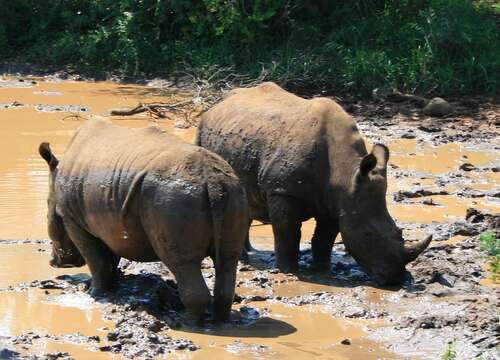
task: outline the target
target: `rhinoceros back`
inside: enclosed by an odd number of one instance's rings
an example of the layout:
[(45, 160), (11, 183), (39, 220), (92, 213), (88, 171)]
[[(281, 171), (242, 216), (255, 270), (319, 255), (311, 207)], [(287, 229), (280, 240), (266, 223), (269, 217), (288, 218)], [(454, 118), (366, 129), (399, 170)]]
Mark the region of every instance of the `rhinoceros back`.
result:
[[(79, 222), (80, 226), (96, 237), (104, 240), (111, 249), (125, 257), (133, 258), (139, 243), (142, 254), (137, 260), (155, 260), (155, 250), (145, 228), (155, 226), (162, 219), (154, 219), (160, 215), (151, 214), (147, 220), (150, 225), (144, 224), (144, 217), (153, 201), (185, 196), (191, 202), (203, 207), (207, 201), (205, 183), (209, 181), (224, 181), (239, 186), (238, 181), (227, 164), (204, 149), (186, 143), (158, 127), (131, 129), (113, 125), (106, 121), (92, 120), (79, 129), (71, 141), (61, 162), (56, 181), (56, 191), (58, 202), (64, 213)], [(210, 225), (210, 213), (206, 213), (204, 222)], [(224, 168), (214, 176), (214, 167)], [(203, 209), (197, 209), (196, 213), (203, 213)]]
[[(217, 153), (230, 163), (242, 181), (246, 189), (252, 210), (266, 210), (266, 194), (275, 193), (311, 200), (311, 207), (321, 207), (322, 190), (327, 187), (330, 176), (329, 148), (335, 136), (340, 143), (345, 138), (352, 137), (353, 129), (357, 132), (354, 123), (338, 104), (325, 98), (307, 100), (289, 93), (272, 83), (264, 83), (254, 88), (233, 90), (225, 100), (204, 114), (198, 130), (197, 144)], [(317, 199), (312, 199), (311, 194), (319, 194)]]

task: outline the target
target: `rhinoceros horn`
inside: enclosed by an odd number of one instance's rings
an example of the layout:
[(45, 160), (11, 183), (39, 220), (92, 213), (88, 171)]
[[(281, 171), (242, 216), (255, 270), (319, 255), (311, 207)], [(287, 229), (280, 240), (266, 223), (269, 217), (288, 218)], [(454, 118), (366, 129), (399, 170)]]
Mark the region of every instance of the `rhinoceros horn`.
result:
[(426, 238), (415, 244), (410, 245), (406, 245), (403, 249), (405, 261), (407, 263), (409, 263), (413, 261), (427, 248), (430, 243), (432, 239), (432, 235), (430, 235), (426, 237)]

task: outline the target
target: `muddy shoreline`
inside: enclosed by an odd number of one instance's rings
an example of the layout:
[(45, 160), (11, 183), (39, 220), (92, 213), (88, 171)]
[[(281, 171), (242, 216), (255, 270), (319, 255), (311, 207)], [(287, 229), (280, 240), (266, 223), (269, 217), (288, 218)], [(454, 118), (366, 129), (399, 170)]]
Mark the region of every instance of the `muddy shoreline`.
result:
[[(135, 263), (122, 260), (120, 285), (116, 292), (100, 299), (93, 299), (86, 293), (89, 277), (87, 269), (63, 269), (47, 274), (49, 245), (44, 230), (44, 178), (31, 158), (32, 150), (20, 149), (17, 158), (26, 157), (26, 167), (18, 169), (13, 160), (0, 173), (0, 192), (6, 208), (0, 239), (1, 269), (5, 272), (25, 268), (17, 277), (0, 276), (0, 309), (5, 313), (0, 328), (0, 358), (61, 359), (93, 357), (110, 359), (115, 355), (130, 358), (149, 358), (167, 356), (190, 358), (211, 356), (278, 359), (283, 357), (324, 356), (343, 359), (386, 358), (438, 359), (451, 341), (459, 359), (498, 359), (500, 339), (500, 287), (489, 279), (478, 235), (489, 229), (500, 235), (500, 147), (498, 143), (500, 112), (500, 102), (486, 98), (449, 98), (455, 111), (445, 118), (428, 117), (412, 102), (392, 103), (338, 99), (354, 117), (369, 143), (386, 142), (391, 150), (388, 205), (409, 240), (431, 233), (435, 235), (431, 247), (415, 262), (408, 267), (409, 273), (403, 287), (378, 289), (346, 253), (341, 243), (336, 244), (330, 272), (319, 274), (311, 272), (310, 236), (311, 222), (304, 224), (299, 274), (280, 274), (273, 267), (272, 238), (269, 226), (252, 227), (251, 239), (258, 250), (250, 255), (250, 264), (240, 264), (233, 315), (230, 323), (220, 328), (197, 329), (184, 327), (180, 313), (182, 308), (171, 273), (160, 263)], [(89, 116), (106, 116), (106, 110), (119, 106), (132, 106), (143, 99), (165, 99), (168, 94), (156, 88), (111, 84), (95, 86), (85, 81), (53, 80), (49, 79), (11, 78), (0, 90), (0, 115), (6, 123), (2, 136), (22, 136), (26, 144), (39, 136), (52, 136), (57, 151), (61, 151), (80, 120), (62, 123), (60, 119), (74, 111)], [(61, 328), (57, 318), (37, 319), (31, 309), (71, 315), (75, 323)], [(116, 120), (125, 126), (144, 126), (152, 122), (145, 115), (135, 118), (120, 118)], [(189, 141), (194, 135), (192, 129), (175, 129), (171, 120), (159, 124)], [(210, 288), (214, 278), (212, 263), (207, 260), (202, 271)], [(28, 121), (18, 131), (13, 119), (36, 118), (37, 126)], [(16, 174), (30, 180), (24, 189), (16, 187)], [(33, 231), (20, 224), (26, 217), (35, 224)], [(27, 192), (22, 200), (8, 191)], [(26, 201), (41, 205), (34, 212)], [(29, 135), (35, 131), (46, 132), (46, 135)], [(41, 194), (30, 194), (30, 187)]]

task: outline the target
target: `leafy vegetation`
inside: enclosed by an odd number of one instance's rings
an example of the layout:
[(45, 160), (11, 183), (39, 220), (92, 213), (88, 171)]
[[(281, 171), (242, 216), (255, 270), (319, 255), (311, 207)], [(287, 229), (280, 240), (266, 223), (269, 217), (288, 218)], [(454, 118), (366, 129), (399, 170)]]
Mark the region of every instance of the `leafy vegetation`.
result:
[(455, 360), (457, 357), (457, 353), (452, 342), (451, 342), (449, 343), (448, 343), (447, 347), (444, 353), (442, 354), (441, 359), (444, 360)]
[(356, 0), (352, 1), (330, 0), (49, 0), (17, 0), (3, 2), (0, 14), (0, 59), (17, 58), (102, 71), (118, 71), (128, 74), (152, 73), (162, 75), (186, 69), (194, 69), (207, 77), (219, 73), (219, 69), (229, 69), (236, 73), (256, 77), (264, 70), (267, 78), (294, 89), (323, 89), (369, 94), (374, 87), (393, 86), (406, 91), (453, 93), (492, 93), (498, 91), (500, 83), (500, 49), (499, 10), (496, 1), (444, 0)]
[(481, 249), (488, 254), (488, 260), (489, 270), (491, 271), (493, 280), (496, 281), (500, 275), (500, 239), (496, 238), (495, 234), (491, 232), (485, 232), (480, 236), (481, 244)]

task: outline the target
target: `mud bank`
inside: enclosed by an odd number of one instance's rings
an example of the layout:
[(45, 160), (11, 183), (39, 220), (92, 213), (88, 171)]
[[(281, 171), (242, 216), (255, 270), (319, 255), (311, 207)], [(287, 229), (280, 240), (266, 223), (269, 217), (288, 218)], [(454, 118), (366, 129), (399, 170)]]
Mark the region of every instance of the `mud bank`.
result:
[[(182, 307), (172, 275), (161, 263), (140, 264), (122, 260), (120, 287), (106, 297), (95, 299), (86, 294), (89, 278), (88, 269), (51, 269), (48, 264), (50, 248), (46, 231), (47, 169), (36, 152), (40, 141), (50, 141), (56, 154), (60, 155), (75, 130), (86, 117), (106, 116), (111, 108), (132, 107), (141, 102), (161, 101), (176, 103), (189, 95), (146, 86), (61, 80), (56, 78), (6, 78), (0, 81), (0, 130), (3, 154), (9, 154), (0, 166), (0, 358), (98, 359), (171, 357), (184, 358), (290, 358), (319, 357), (335, 359), (438, 359), (449, 342), (453, 343), (459, 359), (499, 359), (500, 326), (498, 314), (500, 289), (487, 275), (478, 235), (488, 229), (498, 232), (500, 217), (500, 151), (496, 121), (500, 114), (499, 104), (487, 99), (455, 99), (452, 103), (456, 110), (451, 116), (439, 119), (427, 117), (409, 104), (344, 103), (371, 143), (384, 142), (391, 148), (388, 200), (390, 211), (411, 241), (431, 232), (435, 239), (429, 250), (410, 266), (405, 284), (398, 288), (377, 288), (345, 252), (339, 236), (329, 272), (318, 274), (311, 271), (310, 241), (315, 221), (304, 222), (299, 274), (280, 274), (273, 268), (272, 233), (270, 226), (256, 223), (251, 232), (251, 240), (257, 251), (250, 255), (250, 264), (240, 264), (234, 308), (230, 323), (221, 327), (191, 328), (182, 324)], [(146, 113), (129, 117), (114, 117), (113, 121), (124, 126), (147, 126), (152, 122)], [(194, 129), (176, 129), (174, 120), (156, 122), (169, 131), (191, 142), (194, 137)], [(203, 274), (209, 286), (213, 285), (214, 275), (211, 261), (204, 262)]]

